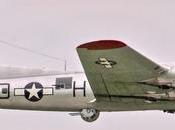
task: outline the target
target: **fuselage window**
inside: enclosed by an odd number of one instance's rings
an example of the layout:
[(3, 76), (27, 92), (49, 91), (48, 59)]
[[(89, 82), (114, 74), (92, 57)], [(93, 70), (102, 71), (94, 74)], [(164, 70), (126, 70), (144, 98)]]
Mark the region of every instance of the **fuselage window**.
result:
[(56, 78), (56, 84), (54, 85), (55, 87), (55, 89), (71, 89), (72, 87), (72, 77), (65, 77), (63, 78)]
[(2, 94), (7, 94), (8, 93), (8, 89), (6, 88), (2, 88)]
[(10, 84), (6, 83), (0, 83), (0, 99), (8, 99), (10, 96), (10, 92), (9, 94), (10, 88)]

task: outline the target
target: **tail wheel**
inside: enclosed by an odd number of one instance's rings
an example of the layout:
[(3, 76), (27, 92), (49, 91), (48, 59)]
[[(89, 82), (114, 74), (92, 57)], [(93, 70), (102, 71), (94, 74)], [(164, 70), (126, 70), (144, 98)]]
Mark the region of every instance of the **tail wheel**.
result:
[(101, 112), (95, 109), (83, 109), (80, 114), (81, 114), (81, 118), (85, 121), (87, 122), (91, 122), (96, 121), (99, 117), (100, 113)]

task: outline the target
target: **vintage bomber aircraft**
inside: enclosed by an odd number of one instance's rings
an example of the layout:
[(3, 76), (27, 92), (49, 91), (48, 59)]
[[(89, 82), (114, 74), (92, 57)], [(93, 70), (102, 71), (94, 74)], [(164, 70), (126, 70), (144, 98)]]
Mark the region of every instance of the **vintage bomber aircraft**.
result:
[(47, 71), (34, 69), (16, 68), (9, 67), (5, 68), (1, 67), (0, 70), (0, 108), (5, 109), (35, 110), (48, 111), (70, 111), (76, 113), (71, 113), (71, 115), (81, 115), (82, 119), (88, 122), (94, 121), (99, 117), (99, 113), (105, 111), (109, 112), (114, 111), (126, 111), (149, 110), (163, 110), (164, 112), (175, 113), (175, 73), (174, 69), (170, 69), (164, 68), (143, 56), (120, 41), (106, 40), (101, 40), (83, 44), (76, 48), (85, 71), (85, 73), (69, 73), (61, 74), (55, 71)]

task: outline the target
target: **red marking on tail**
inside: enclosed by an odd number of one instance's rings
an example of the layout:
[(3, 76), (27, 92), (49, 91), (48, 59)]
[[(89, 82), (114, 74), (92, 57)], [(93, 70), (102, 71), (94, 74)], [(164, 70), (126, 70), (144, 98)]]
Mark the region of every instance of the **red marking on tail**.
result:
[(99, 40), (101, 41), (96, 41), (83, 44), (77, 47), (78, 48), (87, 48), (89, 50), (101, 50), (110, 49), (121, 48), (126, 46), (126, 44), (120, 41), (110, 40)]

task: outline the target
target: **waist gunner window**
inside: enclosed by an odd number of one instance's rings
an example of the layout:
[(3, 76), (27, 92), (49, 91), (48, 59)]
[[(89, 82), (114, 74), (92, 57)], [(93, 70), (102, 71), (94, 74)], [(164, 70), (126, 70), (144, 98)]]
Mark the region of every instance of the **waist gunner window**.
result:
[(56, 78), (56, 84), (54, 85), (56, 89), (71, 89), (72, 87), (72, 77), (67, 77), (63, 78)]

